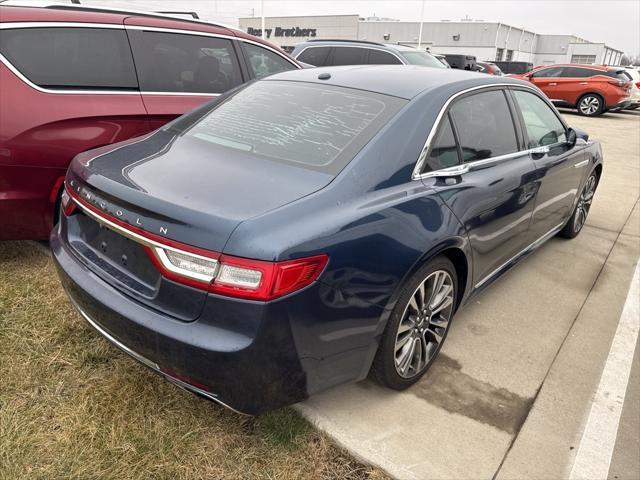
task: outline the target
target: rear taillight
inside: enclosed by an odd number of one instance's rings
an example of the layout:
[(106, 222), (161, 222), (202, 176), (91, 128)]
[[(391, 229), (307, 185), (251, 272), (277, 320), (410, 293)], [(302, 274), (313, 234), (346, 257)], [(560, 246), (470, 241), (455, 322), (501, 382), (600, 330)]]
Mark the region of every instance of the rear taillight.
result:
[(64, 212), (68, 215), (79, 205), (96, 219), (144, 246), (147, 254), (164, 277), (179, 283), (218, 294), (239, 298), (266, 301), (275, 299), (297, 291), (311, 284), (320, 276), (328, 261), (328, 255), (321, 255), (279, 262), (255, 260), (225, 255), (178, 242), (145, 231), (109, 215), (87, 202), (74, 191), (64, 190), (62, 200)]
[(640, 82), (636, 82), (635, 85), (636, 87), (640, 89)]
[[(166, 277), (178, 282), (218, 294), (239, 298), (266, 301), (275, 299), (297, 291), (311, 284), (320, 276), (329, 259), (326, 255), (322, 255), (281, 262), (271, 262), (214, 254), (209, 258), (194, 256), (186, 252), (178, 252), (155, 247), (146, 249), (156, 265)], [(218, 255), (217, 259), (213, 256)]]

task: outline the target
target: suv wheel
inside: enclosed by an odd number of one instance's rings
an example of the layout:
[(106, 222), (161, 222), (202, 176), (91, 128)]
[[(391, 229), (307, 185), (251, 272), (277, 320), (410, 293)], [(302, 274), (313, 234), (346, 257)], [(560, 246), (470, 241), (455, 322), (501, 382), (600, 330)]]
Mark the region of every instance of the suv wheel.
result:
[(596, 116), (602, 114), (604, 110), (604, 103), (601, 97), (595, 94), (587, 94), (580, 98), (578, 105), (578, 111), (581, 115), (588, 116)]
[(428, 369), (440, 350), (448, 332), (455, 309), (458, 288), (455, 268), (449, 259), (443, 256), (439, 256), (428, 262), (406, 283), (384, 331), (370, 374), (372, 379), (389, 388), (400, 390), (407, 388), (419, 380)]

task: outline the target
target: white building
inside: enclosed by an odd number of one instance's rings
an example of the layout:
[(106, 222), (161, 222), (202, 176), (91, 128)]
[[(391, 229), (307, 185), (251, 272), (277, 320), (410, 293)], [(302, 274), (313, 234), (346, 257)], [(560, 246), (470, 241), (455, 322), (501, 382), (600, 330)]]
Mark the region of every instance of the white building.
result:
[[(540, 34), (523, 28), (511, 26), (503, 23), (465, 20), (456, 22), (443, 20), (438, 22), (424, 22), (420, 47), (436, 53), (474, 55), (480, 61), (526, 61), (534, 64), (567, 63), (619, 64), (623, 52), (601, 43), (595, 43), (573, 35), (554, 35)], [(309, 39), (342, 39), (375, 41), (418, 46), (420, 23), (371, 18), (366, 19), (354, 14), (346, 15), (272, 17), (265, 18), (266, 39), (286, 49), (292, 49), (296, 44)], [(257, 17), (239, 18), (239, 28), (255, 35), (261, 35), (261, 19)]]

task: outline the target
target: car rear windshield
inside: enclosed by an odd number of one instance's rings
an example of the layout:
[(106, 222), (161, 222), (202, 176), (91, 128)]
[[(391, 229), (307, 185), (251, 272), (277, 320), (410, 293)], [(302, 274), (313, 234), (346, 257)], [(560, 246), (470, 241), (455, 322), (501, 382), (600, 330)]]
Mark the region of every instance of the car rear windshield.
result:
[(401, 54), (410, 64), (415, 65), (426, 66), (438, 68), (446, 68), (446, 66), (435, 57), (426, 52), (418, 51), (402, 51)]
[(294, 165), (335, 175), (348, 164), (369, 140), (406, 104), (407, 100), (366, 91), (312, 83), (268, 80), (251, 84), (215, 107), (204, 115), (194, 115), (194, 122), (177, 122), (164, 128), (180, 128), (185, 135), (226, 148), (247, 152), (270, 160)]

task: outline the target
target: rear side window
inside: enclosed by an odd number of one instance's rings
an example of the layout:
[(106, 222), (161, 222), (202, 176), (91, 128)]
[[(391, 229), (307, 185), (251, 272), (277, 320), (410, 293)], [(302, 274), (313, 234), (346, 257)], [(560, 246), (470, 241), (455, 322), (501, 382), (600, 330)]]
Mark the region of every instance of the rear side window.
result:
[(130, 31), (131, 43), (141, 90), (151, 92), (182, 92), (215, 94), (224, 92), (242, 83), (240, 72), (236, 55), (230, 40), (205, 36), (147, 31)]
[(293, 69), (295, 66), (290, 62), (281, 56), (262, 47), (247, 43), (245, 43), (244, 48), (247, 54), (250, 67), (251, 67), (256, 78), (261, 78), (276, 73)]
[(238, 150), (276, 162), (290, 164), (331, 174), (337, 174), (407, 101), (396, 97), (340, 87), (307, 83), (276, 81), (257, 82), (248, 86), (223, 103), (216, 105), (211, 112), (178, 130), (187, 130), (186, 135), (214, 145), (218, 148)]
[(403, 64), (397, 57), (393, 55), (388, 52), (383, 51), (374, 49), (370, 49), (369, 52), (368, 63), (376, 65), (391, 64)]
[(469, 162), (512, 153), (518, 151), (515, 128), (504, 92), (497, 90), (475, 94), (465, 97), (455, 103), (449, 111), (455, 125), (462, 153), (462, 161)]
[(567, 67), (563, 69), (562, 77), (583, 78), (587, 78), (591, 77), (595, 75), (602, 74), (602, 72), (595, 70), (586, 68), (576, 67)]
[(368, 49), (356, 47), (334, 47), (329, 62), (330, 65), (338, 66), (339, 65), (361, 65), (367, 63), (367, 57)]
[(98, 28), (55, 27), (51, 28), (34, 28), (4, 29), (0, 30), (0, 51), (25, 77), (35, 84), (41, 87), (68, 89), (112, 89), (135, 90), (138, 86), (128, 41), (125, 31), (121, 29)]
[(565, 129), (563, 125), (551, 108), (541, 99), (537, 95), (516, 89), (513, 93), (521, 111), (529, 141), (528, 148), (550, 145), (560, 142), (566, 141)]
[(443, 120), (440, 126), (430, 149), (423, 173), (450, 167), (459, 164), (459, 157), (456, 143), (448, 114)]
[(532, 76), (536, 78), (559, 77), (563, 76), (564, 68), (562, 67), (550, 67), (534, 72)]
[(304, 50), (297, 58), (297, 60), (316, 66), (325, 66), (331, 47), (309, 47)]

